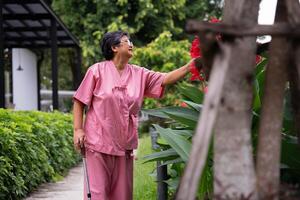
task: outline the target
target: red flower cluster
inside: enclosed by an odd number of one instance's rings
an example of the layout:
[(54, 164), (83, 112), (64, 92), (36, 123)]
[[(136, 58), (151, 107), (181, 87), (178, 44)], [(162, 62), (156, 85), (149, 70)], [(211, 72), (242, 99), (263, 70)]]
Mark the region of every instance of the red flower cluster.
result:
[[(201, 58), (202, 56), (201, 50), (199, 46), (200, 46), (200, 41), (198, 37), (199, 36), (195, 36), (195, 38), (192, 42), (192, 44), (190, 50), (190, 54), (191, 58)], [(192, 75), (190, 79), (191, 81), (200, 80), (198, 81), (203, 81), (205, 80), (205, 76), (202, 71), (199, 72), (195, 65), (195, 63), (192, 63), (191, 68), (190, 66), (190, 71)], [(211, 23), (216, 23), (220, 22), (220, 20), (214, 17), (210, 17), (212, 18), (208, 21)], [(219, 39), (218, 35), (217, 38), (218, 39)]]
[[(195, 36), (195, 38), (192, 42), (192, 44), (190, 50), (190, 54), (191, 58), (201, 58), (202, 56), (201, 50), (199, 46), (201, 45), (200, 41), (198, 36)], [(192, 63), (190, 69), (191, 75), (192, 73), (190, 80), (193, 81), (197, 80), (202, 81), (206, 80), (204, 79), (205, 75), (202, 70), (200, 71), (196, 68), (195, 63)], [(220, 20), (214, 17), (211, 17), (209, 21), (211, 23), (217, 23), (221, 22)], [(260, 55), (256, 55), (256, 65), (260, 63), (262, 61), (262, 57)], [(221, 35), (217, 35), (215, 39), (219, 40), (221, 39)]]
[[(195, 58), (202, 57), (201, 49), (199, 48), (200, 42), (200, 41), (198, 37), (199, 36), (195, 36), (195, 38), (192, 42), (192, 44), (190, 50), (190, 54), (191, 58)], [(196, 67), (194, 62), (191, 64), (190, 71), (192, 75), (190, 79), (192, 81), (198, 80), (203, 81), (204, 81), (204, 79), (203, 77)]]
[(190, 50), (190, 54), (191, 58), (203, 57), (202, 56), (201, 51), (199, 47), (200, 43), (200, 41), (198, 37), (199, 36), (195, 36), (195, 38), (192, 42), (192, 44)]
[(214, 17), (211, 17), (209, 21), (211, 23), (216, 23), (220, 22), (220, 20)]

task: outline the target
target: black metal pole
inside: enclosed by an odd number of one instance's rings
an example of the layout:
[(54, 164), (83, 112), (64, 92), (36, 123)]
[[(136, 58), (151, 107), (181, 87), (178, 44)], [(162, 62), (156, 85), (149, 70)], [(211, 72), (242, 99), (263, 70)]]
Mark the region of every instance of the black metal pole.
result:
[(57, 27), (56, 22), (54, 18), (52, 18), (51, 21), (51, 52), (52, 70), (52, 93), (53, 109), (58, 110), (59, 106), (58, 99), (58, 58), (58, 54), (57, 35)]
[(168, 186), (166, 182), (163, 182), (168, 179), (167, 170), (167, 165), (165, 165), (161, 166), (161, 162), (159, 161), (157, 161), (157, 199), (160, 200), (167, 200), (168, 198)]
[(38, 63), (37, 68), (37, 104), (38, 110), (41, 110), (41, 102), (40, 87), (41, 89), (40, 84), (40, 66)]
[(4, 24), (3, 17), (2, 9), (3, 7), (3, 2), (4, 1), (0, 0), (0, 108), (5, 108), (5, 78), (4, 61), (4, 35), (3, 22)]
[(76, 66), (75, 81), (74, 79), (75, 83), (75, 89), (74, 87), (75, 91), (78, 87), (82, 79), (82, 75), (81, 70), (82, 62), (81, 51), (80, 47), (77, 47), (76, 50), (76, 55), (77, 59)]
[(9, 84), (9, 91), (10, 95), (9, 102), (13, 104), (14, 100), (13, 95), (13, 73), (12, 58), (12, 48), (10, 48), (9, 51), (9, 61), (10, 69), (10, 73), (9, 77), (10, 75), (9, 81), (10, 79)]
[[(167, 200), (168, 198), (168, 186), (166, 182), (163, 182), (168, 179), (167, 169), (167, 165), (165, 165), (161, 166), (161, 162), (159, 161), (157, 161), (157, 199), (160, 200)], [(157, 143), (158, 134), (157, 131), (155, 131), (153, 127), (150, 127), (149, 130), (151, 137), (152, 148), (154, 149), (158, 149), (159, 147), (159, 145)]]
[(38, 60), (37, 65), (37, 95), (38, 110), (41, 110), (41, 92), (40, 94), (41, 86), (41, 79), (40, 70), (42, 62), (44, 58), (44, 52), (42, 51)]

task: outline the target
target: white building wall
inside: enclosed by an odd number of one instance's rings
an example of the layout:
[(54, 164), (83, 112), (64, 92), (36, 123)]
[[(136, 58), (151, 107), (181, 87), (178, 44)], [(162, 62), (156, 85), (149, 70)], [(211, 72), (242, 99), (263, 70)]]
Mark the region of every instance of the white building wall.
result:
[[(37, 58), (35, 54), (28, 49), (18, 48), (14, 48), (12, 51), (12, 58), (13, 92), (13, 102), (16, 110), (38, 110), (37, 93)], [(24, 70), (18, 70), (19, 66)]]

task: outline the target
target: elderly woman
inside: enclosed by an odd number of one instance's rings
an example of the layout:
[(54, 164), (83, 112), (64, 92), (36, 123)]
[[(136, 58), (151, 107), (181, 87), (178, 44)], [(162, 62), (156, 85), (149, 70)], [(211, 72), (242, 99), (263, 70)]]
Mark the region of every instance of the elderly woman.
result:
[[(128, 63), (133, 54), (133, 45), (128, 34), (120, 31), (106, 33), (103, 38), (101, 45), (102, 52), (106, 60), (95, 64), (89, 67), (81, 84), (74, 95), (74, 145), (78, 151), (84, 144), (88, 172), (89, 174), (92, 200), (131, 200), (133, 188), (133, 162), (132, 151), (138, 147), (138, 136), (137, 132), (138, 122), (138, 113), (142, 105), (143, 99), (145, 97), (159, 98), (163, 96), (164, 87), (175, 82), (183, 77), (188, 73), (191, 62), (175, 70), (168, 73), (155, 72), (139, 66)], [(84, 106), (89, 107), (83, 124), (83, 114)]]

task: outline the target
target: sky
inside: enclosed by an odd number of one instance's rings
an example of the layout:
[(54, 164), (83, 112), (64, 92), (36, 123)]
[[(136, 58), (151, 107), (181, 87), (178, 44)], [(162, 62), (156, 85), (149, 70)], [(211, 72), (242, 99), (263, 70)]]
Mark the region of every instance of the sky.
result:
[[(270, 25), (274, 23), (277, 0), (262, 0), (260, 4), (260, 6), (258, 18), (258, 24), (266, 25)], [(264, 43), (269, 42), (271, 41), (271, 37), (270, 35), (266, 35), (264, 36), (260, 36), (257, 38), (257, 42), (260, 43)]]
[(258, 19), (258, 23), (261, 24), (266, 24), (264, 25), (272, 24), (274, 23), (275, 13), (277, 2), (277, 0), (262, 0), (260, 4), (259, 14)]

